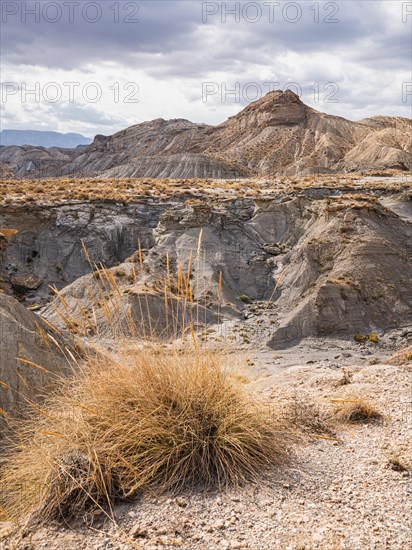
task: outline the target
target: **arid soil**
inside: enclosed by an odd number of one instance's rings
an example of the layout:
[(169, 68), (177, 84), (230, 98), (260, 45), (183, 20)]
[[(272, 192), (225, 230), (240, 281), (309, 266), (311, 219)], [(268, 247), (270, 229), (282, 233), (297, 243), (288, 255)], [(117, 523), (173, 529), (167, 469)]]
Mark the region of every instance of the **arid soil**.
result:
[[(412, 493), (412, 426), (411, 207), (410, 181), (397, 171), (388, 176), (343, 175), (304, 179), (214, 181), (88, 180), (2, 181), (0, 189), (0, 322), (0, 406), (6, 411), (19, 404), (16, 395), (22, 390), (33, 399), (43, 388), (45, 367), (60, 374), (68, 361), (56, 355), (49, 335), (58, 340), (50, 322), (64, 332), (69, 327), (82, 344), (100, 339), (110, 346), (113, 318), (140, 320), (142, 299), (156, 320), (164, 346), (170, 344), (169, 315), (164, 299), (166, 279), (170, 302), (179, 302), (179, 273), (190, 271), (192, 298), (186, 306), (201, 311), (198, 338), (207, 345), (225, 347), (229, 366), (248, 391), (266, 395), (270, 406), (282, 402), (285, 418), (300, 434), (288, 465), (265, 472), (260, 482), (212, 493), (198, 491), (149, 496), (121, 504), (73, 526), (50, 526), (37, 530), (22, 530), (5, 519), (0, 525), (0, 550), (83, 548), (87, 549), (180, 548), (194, 549), (235, 548), (294, 550), (402, 550), (412, 547), (411, 497)], [(375, 417), (345, 417), (345, 407), (365, 403)], [(55, 296), (49, 285), (57, 287), (59, 295)]]
[[(389, 365), (387, 357), (399, 346), (411, 341), (412, 333), (395, 331), (383, 338), (380, 343), (362, 345), (340, 340), (314, 340), (302, 343), (299, 347), (273, 354), (269, 351), (229, 356), (238, 367), (243, 364), (244, 382), (250, 390), (264, 393), (272, 401), (294, 399), (300, 404), (302, 417), (308, 419), (307, 435), (295, 449), (293, 458), (288, 466), (266, 474), (259, 483), (217, 493), (187, 493), (154, 497), (118, 505), (113, 510), (115, 524), (103, 515), (94, 518), (93, 529), (81, 524), (72, 529), (56, 526), (25, 534), (16, 548), (37, 549), (83, 548), (88, 549), (177, 548), (198, 549), (223, 548), (278, 549), (404, 549), (409, 547), (412, 535), (410, 508), (412, 485), (411, 471), (407, 469), (411, 451), (411, 422), (412, 364)], [(336, 400), (350, 398), (355, 395), (367, 397), (383, 416), (377, 421), (345, 424), (335, 418)], [(311, 424), (315, 414), (330, 427), (331, 431), (321, 436)], [(0, 548), (7, 550), (19, 538), (15, 535), (0, 542)], [(399, 472), (396, 457), (403, 457), (406, 470)], [(12, 529), (11, 523), (2, 525), (3, 534)]]

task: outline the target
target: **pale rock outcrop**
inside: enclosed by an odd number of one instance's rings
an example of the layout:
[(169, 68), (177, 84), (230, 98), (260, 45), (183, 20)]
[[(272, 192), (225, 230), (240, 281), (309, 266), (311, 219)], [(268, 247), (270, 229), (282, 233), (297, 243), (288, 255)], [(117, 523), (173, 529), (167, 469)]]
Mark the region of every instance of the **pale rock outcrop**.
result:
[[(56, 376), (67, 372), (67, 364), (63, 354), (59, 352), (57, 347), (47, 335), (50, 331), (40, 317), (27, 309), (13, 298), (0, 292), (0, 432), (7, 419), (19, 416), (24, 411), (30, 410), (30, 401), (41, 399), (56, 380)], [(28, 361), (32, 364), (19, 360), (21, 359)]]

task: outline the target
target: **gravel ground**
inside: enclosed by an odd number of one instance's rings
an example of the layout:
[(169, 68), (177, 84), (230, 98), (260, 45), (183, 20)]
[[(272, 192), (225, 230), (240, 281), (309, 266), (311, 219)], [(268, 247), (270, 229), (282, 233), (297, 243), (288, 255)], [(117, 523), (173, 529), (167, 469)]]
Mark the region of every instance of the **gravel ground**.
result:
[[(53, 526), (29, 533), (19, 540), (15, 535), (3, 537), (12, 526), (0, 523), (0, 549), (123, 549), (141, 548), (148, 549), (174, 548), (193, 549), (226, 549), (247, 548), (255, 550), (341, 549), (354, 550), (377, 549), (406, 550), (412, 547), (412, 471), (395, 471), (389, 464), (388, 455), (400, 449), (411, 466), (412, 434), (412, 365), (393, 366), (382, 363), (369, 365), (369, 348), (341, 342), (339, 353), (330, 341), (318, 342), (309, 341), (291, 350), (277, 353), (268, 350), (247, 354), (245, 379), (250, 388), (263, 393), (273, 400), (298, 395), (301, 401), (314, 403), (321, 416), (330, 417), (335, 407), (329, 400), (357, 392), (367, 396), (384, 415), (383, 420), (375, 423), (347, 425), (340, 423), (333, 424), (334, 439), (323, 439), (307, 435), (295, 450), (289, 467), (269, 472), (258, 484), (218, 493), (152, 497), (119, 505), (114, 510), (116, 526), (102, 515), (96, 517), (92, 528), (82, 525), (74, 529)], [(329, 353), (342, 356), (332, 360), (324, 359), (325, 346), (329, 346)], [(391, 349), (380, 346), (378, 355), (387, 355)], [(297, 359), (304, 351), (308, 360), (300, 364)], [(338, 361), (348, 353), (343, 364)]]

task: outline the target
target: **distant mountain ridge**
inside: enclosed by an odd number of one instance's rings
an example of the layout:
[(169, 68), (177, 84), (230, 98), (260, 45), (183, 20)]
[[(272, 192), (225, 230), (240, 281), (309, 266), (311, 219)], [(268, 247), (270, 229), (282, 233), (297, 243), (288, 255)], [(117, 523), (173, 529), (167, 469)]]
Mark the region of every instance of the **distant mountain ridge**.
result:
[(52, 131), (24, 130), (2, 130), (0, 133), (0, 145), (5, 146), (11, 146), (15, 145), (20, 146), (28, 145), (35, 146), (48, 147), (75, 148), (80, 145), (88, 145), (92, 143), (92, 139), (77, 133), (63, 133)]
[(296, 94), (289, 90), (270, 92), (218, 126), (194, 123), (183, 119), (157, 119), (132, 126), (110, 136), (97, 135), (92, 144), (78, 150), (49, 149), (30, 147), (8, 147), (0, 149), (0, 161), (4, 170), (23, 177), (64, 176), (134, 177), (149, 178), (223, 178), (287, 176), (357, 171), (362, 170), (412, 169), (412, 120), (401, 117), (374, 116), (357, 122), (319, 112), (303, 103)]

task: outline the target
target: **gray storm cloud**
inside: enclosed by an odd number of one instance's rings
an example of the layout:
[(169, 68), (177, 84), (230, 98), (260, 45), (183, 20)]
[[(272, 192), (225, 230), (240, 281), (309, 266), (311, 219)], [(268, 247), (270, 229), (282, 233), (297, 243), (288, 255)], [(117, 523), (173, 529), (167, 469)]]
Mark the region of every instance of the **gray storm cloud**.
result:
[[(309, 87), (311, 82), (338, 82), (340, 91), (339, 110), (333, 103), (328, 110), (352, 118), (372, 104), (383, 113), (408, 115), (409, 103), (402, 100), (402, 86), (411, 70), (411, 41), (412, 3), (394, 0), (378, 2), (361, 1), (329, 2), (203, 2), (194, 0), (89, 2), (85, 0), (56, 2), (42, 1), (17, 2), (5, 0), (1, 4), (3, 82), (7, 79), (8, 68), (21, 69), (22, 81), (27, 67), (35, 67), (38, 74), (51, 75), (54, 70), (87, 74), (93, 68), (109, 62), (114, 81), (124, 68), (134, 70), (163, 85), (169, 80), (174, 87), (179, 80), (181, 89), (185, 91), (175, 105), (175, 117), (181, 116), (179, 102), (200, 100), (194, 89), (200, 90), (203, 82), (215, 79), (220, 83), (253, 82), (290, 80)], [(56, 117), (70, 111), (68, 107), (51, 105)], [(107, 112), (104, 126), (111, 118), (120, 125), (122, 117)], [(226, 105), (234, 102), (230, 98), (221, 105), (222, 121), (228, 113)], [(86, 110), (79, 108), (78, 115), (83, 121)], [(380, 90), (371, 90), (379, 82)], [(390, 87), (391, 91), (385, 94), (383, 90)], [(302, 61), (295, 64), (290, 58)]]

